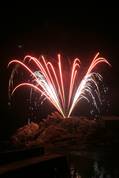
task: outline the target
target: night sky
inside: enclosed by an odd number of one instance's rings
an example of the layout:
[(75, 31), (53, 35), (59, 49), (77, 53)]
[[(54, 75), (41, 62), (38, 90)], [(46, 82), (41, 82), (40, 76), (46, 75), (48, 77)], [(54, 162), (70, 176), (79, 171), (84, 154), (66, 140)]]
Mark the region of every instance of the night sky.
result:
[[(28, 54), (38, 57), (42, 54), (52, 57), (56, 57), (57, 53), (61, 53), (65, 59), (72, 59), (76, 57), (79, 57), (84, 65), (89, 65), (91, 60), (98, 51), (99, 51), (102, 56), (108, 59), (112, 66), (111, 69), (105, 65), (104, 67), (100, 66), (98, 70), (102, 70), (105, 82), (109, 89), (109, 96), (110, 104), (109, 115), (119, 115), (118, 103), (119, 99), (119, 30), (119, 8), (103, 8), (99, 9), (82, 8), (50, 8), (46, 7), (28, 8), (3, 8), (1, 6), (0, 15), (0, 84), (0, 120), (0, 137), (1, 139), (10, 134), (17, 128), (23, 124), (27, 123), (28, 115), (27, 111), (28, 107), (22, 99), (24, 98), (21, 89), (19, 93), (20, 99), (14, 99), (14, 104), (10, 107), (8, 107), (8, 82), (10, 74), (10, 69), (6, 68), (8, 63), (11, 59), (18, 59), (22, 60), (25, 55)], [(37, 115), (39, 114), (39, 118), (45, 117), (49, 113), (53, 110), (52, 106), (46, 102)]]

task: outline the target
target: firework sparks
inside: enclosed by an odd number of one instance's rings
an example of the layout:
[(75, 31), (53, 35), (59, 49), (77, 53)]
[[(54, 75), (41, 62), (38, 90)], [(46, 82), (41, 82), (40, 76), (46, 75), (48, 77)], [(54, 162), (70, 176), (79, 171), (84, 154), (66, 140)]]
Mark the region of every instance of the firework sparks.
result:
[[(60, 54), (58, 54), (58, 70), (54, 67), (52, 63), (48, 61), (47, 62), (43, 55), (40, 60), (34, 57), (30, 56), (26, 56), (22, 62), (18, 60), (13, 60), (9, 62), (8, 66), (12, 64), (16, 64), (18, 68), (18, 65), (25, 69), (30, 75), (30, 82), (24, 82), (19, 84), (13, 88), (12, 93), (10, 88), (13, 84), (13, 80), (15, 72), (15, 70), (13, 70), (9, 83), (9, 91), (13, 94), (18, 88), (23, 87), (29, 87), (35, 90), (49, 100), (53, 105), (60, 113), (64, 118), (68, 118), (71, 114), (77, 103), (83, 99), (89, 102), (90, 99), (92, 99), (94, 105), (97, 110), (98, 110), (98, 108), (95, 95), (96, 95), (100, 103), (101, 103), (101, 99), (99, 87), (97, 81), (102, 81), (102, 77), (99, 73), (93, 72), (92, 72), (97, 65), (101, 63), (105, 63), (109, 65), (111, 64), (105, 59), (106, 58), (100, 57), (98, 52), (92, 61), (87, 71), (80, 83), (77, 84), (77, 83), (78, 74), (80, 66), (80, 61), (77, 57), (74, 61), (72, 65), (71, 71), (71, 75), (69, 76), (70, 80), (68, 88), (69, 89), (68, 93), (68, 97), (66, 97), (67, 95), (67, 90), (65, 89), (64, 80), (63, 76), (64, 74), (62, 69), (61, 58)], [(31, 64), (29, 67), (29, 63), (33, 63), (33, 67), (35, 65), (36, 70), (33, 69)]]

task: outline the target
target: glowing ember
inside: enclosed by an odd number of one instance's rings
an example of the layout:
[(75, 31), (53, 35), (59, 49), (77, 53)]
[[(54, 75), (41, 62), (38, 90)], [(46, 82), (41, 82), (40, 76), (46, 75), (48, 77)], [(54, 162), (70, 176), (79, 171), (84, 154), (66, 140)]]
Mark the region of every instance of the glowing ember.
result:
[[(77, 103), (83, 99), (89, 102), (90, 98), (92, 100), (95, 107), (98, 111), (98, 107), (96, 101), (96, 96), (101, 104), (101, 99), (99, 87), (97, 81), (102, 81), (102, 76), (98, 73), (92, 72), (93, 69), (100, 63), (105, 63), (109, 65), (110, 65), (108, 61), (104, 58), (103, 57), (99, 57), (99, 53), (98, 52), (92, 61), (86, 73), (80, 83), (77, 83), (78, 74), (80, 66), (80, 61), (77, 57), (74, 61), (72, 65), (70, 76), (67, 78), (70, 78), (69, 83), (68, 90), (68, 98), (67, 95), (67, 91), (65, 82), (64, 77), (64, 72), (62, 71), (61, 58), (60, 54), (58, 54), (58, 67), (57, 71), (54, 65), (50, 62), (46, 60), (43, 56), (38, 60), (37, 58), (30, 56), (26, 56), (22, 62), (18, 60), (13, 60), (9, 62), (8, 66), (12, 64), (17, 64), (17, 67), (13, 70), (9, 83), (9, 91), (11, 91), (11, 85), (13, 84), (13, 80), (16, 69), (20, 64), (30, 75), (30, 82), (26, 82), (18, 84), (12, 91), (11, 94), (13, 94), (18, 88), (23, 87), (28, 87), (32, 88), (38, 92), (42, 95), (44, 95), (54, 106), (61, 114), (64, 118), (68, 118), (71, 114)], [(35, 66), (35, 71), (34, 68), (34, 64)]]

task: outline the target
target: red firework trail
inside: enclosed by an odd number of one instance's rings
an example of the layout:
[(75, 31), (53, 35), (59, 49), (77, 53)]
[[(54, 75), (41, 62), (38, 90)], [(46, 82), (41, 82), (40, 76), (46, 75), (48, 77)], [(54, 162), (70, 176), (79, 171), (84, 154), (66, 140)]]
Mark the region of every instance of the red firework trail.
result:
[[(32, 88), (38, 92), (46, 97), (54, 106), (61, 114), (64, 118), (68, 118), (71, 114), (76, 105), (79, 101), (83, 99), (89, 102), (88, 96), (90, 96), (91, 97), (95, 107), (98, 109), (97, 105), (96, 100), (93, 94), (93, 90), (92, 86), (95, 86), (95, 93), (97, 96), (100, 102), (101, 102), (100, 92), (99, 89), (96, 78), (101, 81), (102, 80), (102, 76), (98, 73), (92, 72), (93, 69), (100, 63), (105, 63), (109, 65), (110, 65), (108, 61), (104, 58), (103, 57), (99, 57), (99, 53), (98, 52), (92, 61), (81, 82), (76, 85), (76, 79), (78, 76), (77, 74), (79, 70), (80, 66), (80, 61), (78, 58), (74, 59), (71, 70), (71, 74), (69, 76), (70, 80), (69, 85), (68, 98), (66, 98), (66, 92), (64, 82), (61, 60), (61, 57), (59, 53), (58, 56), (58, 71), (56, 71), (56, 69), (50, 61), (46, 61), (46, 60), (43, 55), (40, 61), (36, 58), (29, 55), (26, 56), (22, 62), (18, 60), (13, 60), (9, 62), (8, 66), (12, 64), (18, 64), (28, 72), (32, 78), (31, 82), (26, 82), (18, 84), (12, 91), (11, 94), (13, 94), (18, 88), (23, 87), (28, 87)], [(27, 65), (32, 62), (33, 62), (38, 70), (34, 71), (31, 66)], [(13, 79), (13, 72), (10, 79), (10, 85), (12, 84), (11, 79)]]

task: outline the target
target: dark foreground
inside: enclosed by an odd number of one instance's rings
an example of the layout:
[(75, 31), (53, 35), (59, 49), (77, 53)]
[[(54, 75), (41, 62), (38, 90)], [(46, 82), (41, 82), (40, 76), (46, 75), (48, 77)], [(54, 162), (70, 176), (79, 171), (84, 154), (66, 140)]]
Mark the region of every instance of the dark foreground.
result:
[(70, 177), (69, 169), (68, 166), (66, 156), (57, 154), (53, 154), (51, 155), (47, 155), (37, 156), (25, 159), (14, 161), (10, 163), (4, 164), (0, 166), (0, 177), (3, 178), (15, 178), (30, 177), (34, 177), (51, 178), (49, 177), (56, 178), (66, 178)]
[(110, 148), (106, 150), (98, 150), (98, 152), (90, 152), (90, 150), (87, 152), (84, 151), (80, 152), (74, 151), (67, 154), (45, 154), (37, 152), (34, 153), (35, 149), (30, 152), (29, 158), (25, 156), (25, 158), (23, 158), (23, 152), (18, 154), (20, 155), (15, 158), (13, 156), (13, 161), (5, 162), (0, 165), (0, 177), (3, 178), (17, 178), (28, 177), (55, 178), (119, 178), (119, 154), (118, 150), (112, 149)]
[[(32, 137), (28, 135), (23, 135), (27, 132), (23, 132), (22, 136), (14, 138), (20, 138), (15, 144), (14, 150), (1, 152), (0, 157), (0, 177), (6, 178), (10, 177), (17, 178), (25, 177), (62, 178), (119, 178), (119, 122), (118, 118), (107, 118), (103, 118), (102, 122), (88, 121), (84, 119), (80, 122), (76, 119), (77, 120), (69, 120), (69, 122), (64, 122), (58, 120), (45, 122), (46, 129), (44, 129), (44, 125), (42, 125), (43, 129), (42, 131), (38, 129), (37, 132), (35, 131)], [(52, 126), (47, 124), (52, 122)], [(24, 128), (29, 129), (29, 126)], [(21, 129), (19, 133), (21, 134)], [(22, 131), (24, 131), (23, 127)]]

